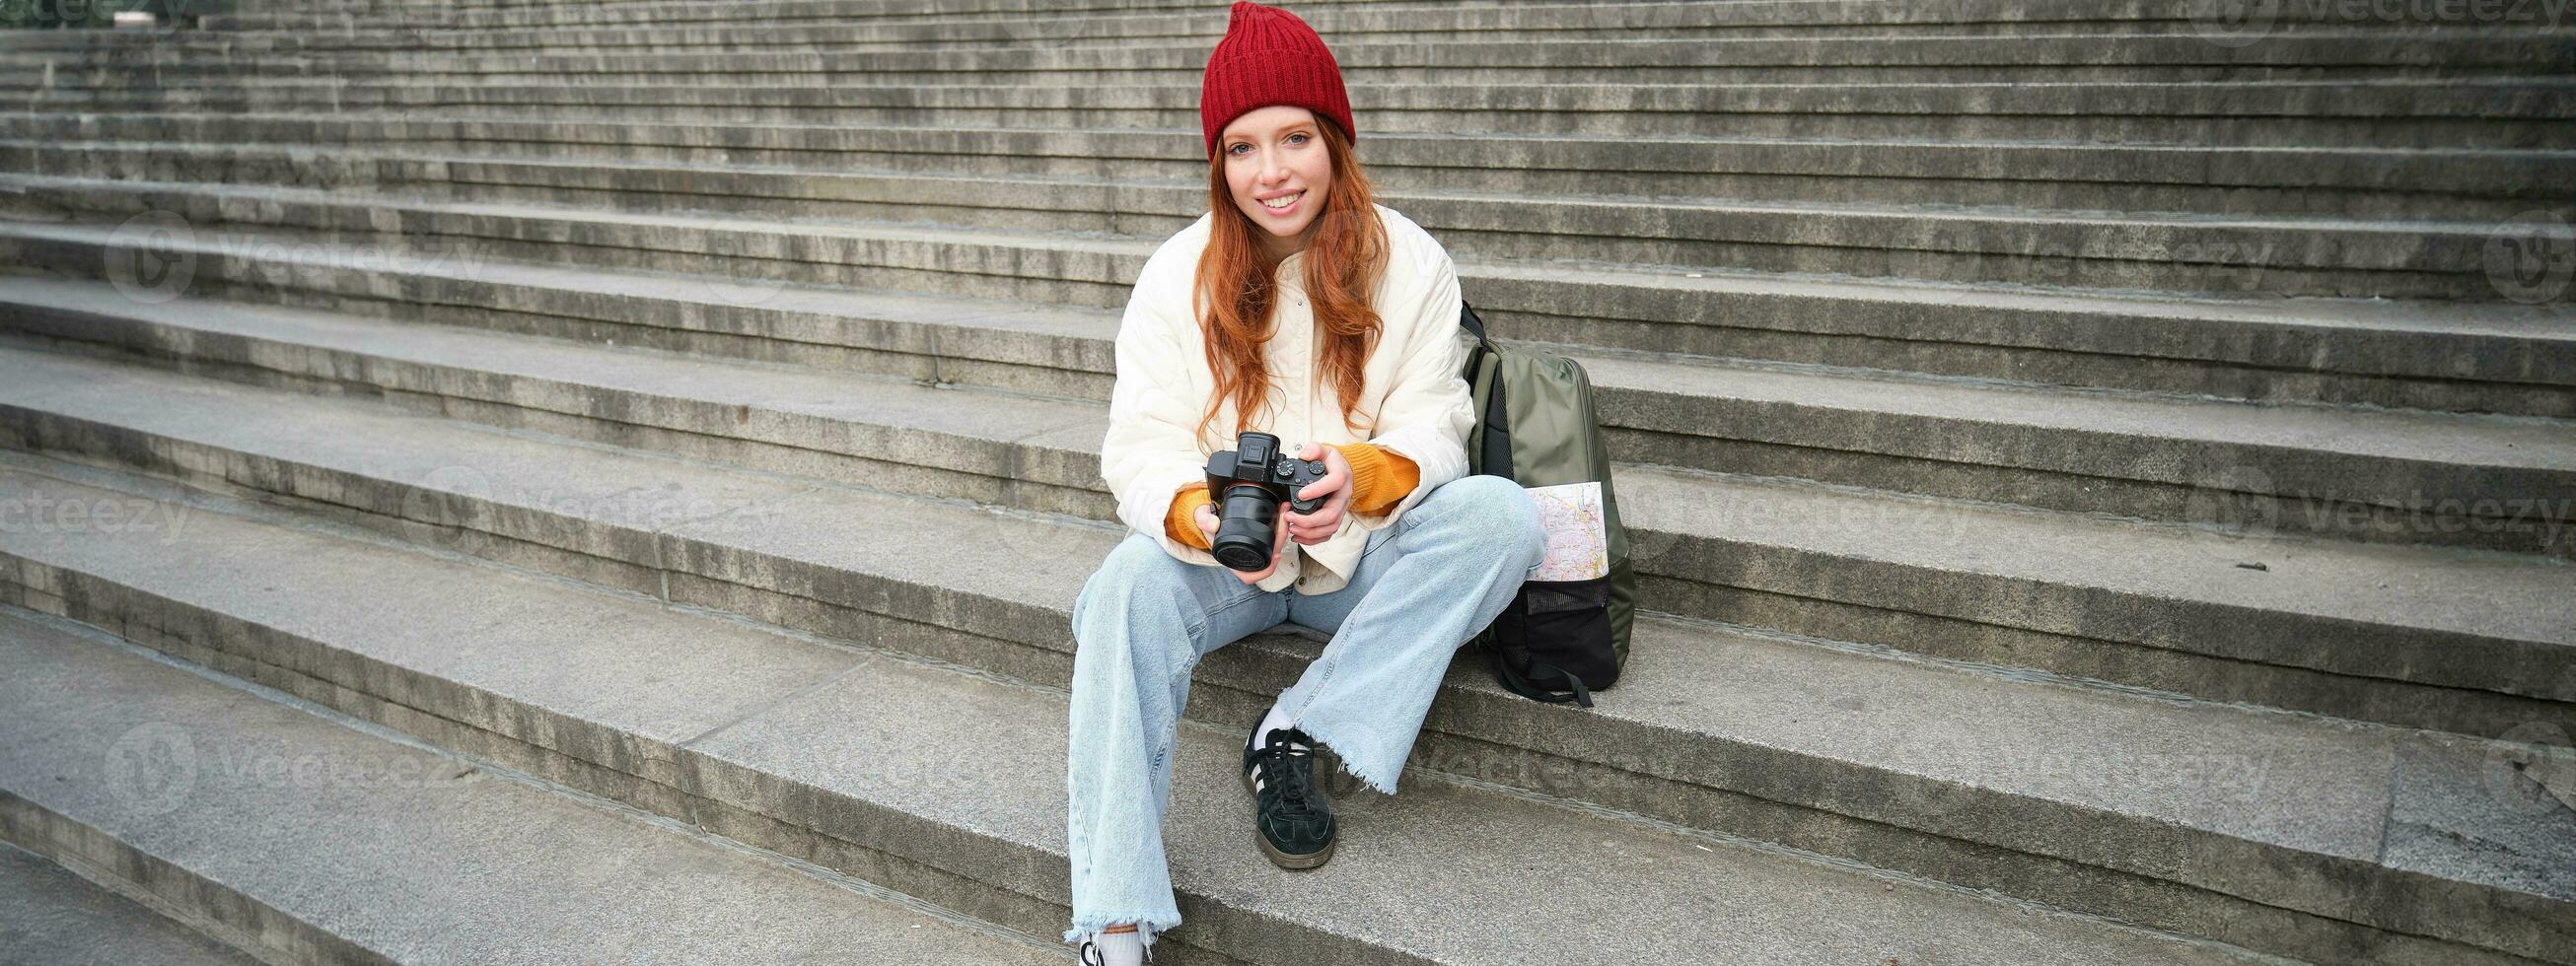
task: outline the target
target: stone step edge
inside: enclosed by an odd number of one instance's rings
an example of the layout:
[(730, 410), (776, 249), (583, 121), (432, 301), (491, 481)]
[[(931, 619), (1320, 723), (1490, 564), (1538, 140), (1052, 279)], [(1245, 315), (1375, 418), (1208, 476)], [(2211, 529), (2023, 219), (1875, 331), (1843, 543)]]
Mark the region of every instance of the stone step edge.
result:
[(74, 858), (64, 862), (23, 849), (0, 836), (0, 893), (10, 910), (9, 953), (20, 962), (84, 962), (130, 964), (184, 964), (188, 966), (254, 966), (261, 961), (240, 952), (237, 942), (182, 922), (176, 906), (122, 885), (109, 870)]
[[(2554, 907), (2550, 901), (2531, 897), (2514, 898), (2514, 893), (2496, 893), (2486, 887), (2466, 886), (2467, 892), (2459, 894), (2453, 901), (2465, 904), (2461, 911), (2468, 909), (2492, 910), (2495, 902), (2500, 898), (2507, 905), (2522, 909), (2516, 915), (2544, 917), (2548, 914), (2540, 910)], [(1246, 650), (1257, 649), (1266, 653), (1265, 657), (1271, 658), (1277, 672), (1272, 676), (1282, 679), (1295, 676), (1292, 660), (1311, 659), (1314, 647), (1301, 645), (1279, 646), (1283, 636), (1274, 634), (1258, 636), (1228, 650)], [(2352, 925), (2359, 925), (2365, 928), (2375, 928), (2362, 923), (2297, 908), (2272, 906), (2256, 900), (2231, 895), (2231, 901), (2240, 901), (2252, 904), (2240, 909), (2238, 914), (2253, 912), (2265, 916), (2275, 916), (2287, 913), (2292, 920), (2307, 920), (2312, 917), (2319, 917), (2298, 928), (2313, 929), (2323, 925), (2329, 932)], [(586, 749), (586, 742), (565, 741), (548, 744), (541, 739), (524, 734), (504, 734), (503, 737), (518, 741), (537, 742), (535, 746), (545, 751), (566, 756), (570, 759), (581, 763), (614, 770), (619, 767), (613, 758), (603, 757), (599, 751)], [(2220, 839), (2201, 843), (2198, 847), (2171, 853), (2200, 856), (2202, 860), (2232, 869), (2239, 865), (2250, 868), (2266, 866), (2264, 861), (2253, 854), (2228, 857), (2234, 850), (2224, 847), (2224, 843), (2237, 841), (2232, 839)], [(566, 734), (580, 730), (578, 722), (569, 719), (550, 725), (547, 720), (559, 717), (557, 713), (541, 712), (533, 718), (521, 713), (495, 713), (494, 719), (506, 722), (519, 722), (525, 719), (528, 727), (546, 734)], [(2426, 875), (2422, 873), (2381, 871), (2379, 875), (2392, 875), (2415, 884), (2404, 888), (2411, 894), (2428, 887), (2443, 893), (2457, 893), (2465, 884)], [(1251, 711), (1257, 711), (1263, 698), (1259, 696), (1265, 692), (1260, 686), (1254, 686), (1235, 703), (1244, 704), (1244, 708), (1234, 708), (1237, 713), (1230, 715), (1221, 714), (1215, 719), (1207, 719), (1203, 716), (1192, 716), (1204, 719), (1208, 727), (1225, 728), (1233, 724), (1230, 719), (1236, 717), (1249, 717)], [(106, 592), (112, 584), (98, 584), (95, 576), (83, 575), (79, 582), (89, 588), (73, 595), (96, 606), (116, 606), (105, 603), (114, 598), (116, 594)], [(1538, 714), (1543, 712), (1529, 710), (1534, 706), (1508, 695), (1489, 685), (1482, 685), (1473, 691), (1492, 702), (1502, 702), (1503, 706), (1527, 714)], [(142, 593), (148, 601), (157, 601), (156, 606), (174, 605), (184, 610), (192, 609), (196, 606), (142, 589), (112, 585), (118, 593)], [(2071, 816), (2041, 817), (2035, 814), (2022, 814), (2022, 810), (2012, 809), (2018, 820), (2002, 822), (2003, 825), (2016, 825), (2024, 823), (2039, 823), (2044, 827), (2053, 827), (2052, 822), (2075, 821)], [(330, 652), (347, 655), (359, 653), (313, 638), (284, 634), (286, 638)], [(1918, 789), (1913, 792), (1891, 792), (1891, 795), (1929, 795), (1937, 799), (1945, 794), (1970, 794), (1957, 791), (1945, 792), (1941, 789), (1947, 784), (1934, 781), (1933, 785)], [(1642, 820), (1652, 824), (1663, 824), (1659, 820), (1626, 812), (1615, 807), (1608, 807), (1605, 817), (1621, 821)], [(2369, 897), (2377, 890), (2358, 890), (2349, 900), (2352, 909), (2371, 909), (2379, 911)], [(405, 675), (421, 673), (395, 668), (393, 678), (373, 670), (354, 672), (367, 681), (396, 680)], [(2340, 868), (2342, 874), (2367, 874), (2362, 871), (2373, 866), (2357, 866), (2350, 860), (2329, 858), (2326, 863)], [(2229, 888), (2243, 890), (2250, 886), (2243, 876), (2231, 873), (2222, 873), (2222, 877), (2234, 880), (2230, 885), (2217, 888), (2222, 895)], [(1504, 785), (1504, 790), (1518, 795), (1549, 799), (1554, 797), (1541, 792)], [(2011, 844), (1996, 846), (2008, 852), (2020, 852), (2028, 840), (2014, 839)], [(1444, 695), (1448, 695), (1448, 704), (1455, 706), (1462, 695), (1454, 693), (1455, 684), (1444, 686)], [(324, 686), (334, 688), (361, 686), (356, 681), (321, 681)], [(1792, 854), (1814, 858), (1817, 854), (1792, 845), (1775, 847), (1784, 848)], [(2452, 921), (2437, 914), (2427, 913), (2423, 922), (2448, 924)], [(2172, 870), (2164, 869), (2157, 873), (2144, 874), (2147, 881), (2162, 881), (2164, 875), (2172, 875)], [(1977, 806), (1978, 802), (1963, 799), (1949, 803), (1963, 810)], [(1857, 860), (1846, 857), (1823, 856), (1824, 860), (1838, 864), (1846, 864)], [(419, 708), (420, 713), (449, 720), (436, 708)], [(1600, 812), (1605, 806), (1586, 802), (1579, 805), (1584, 811)], [(256, 657), (245, 654), (235, 655), (218, 655), (232, 659), (258, 661)], [(1231, 681), (1217, 682), (1220, 688), (1235, 689), (1243, 686)], [(2114, 871), (2114, 878), (2124, 879), (2141, 873)], [(218, 613), (207, 612), (218, 623), (233, 620)], [(1930, 835), (1938, 837), (1940, 833), (1920, 832), (1904, 832), (1900, 826), (1900, 834)], [(2125, 857), (2125, 849), (2109, 849), (2108, 854)], [(2080, 862), (2102, 862), (2100, 857), (2071, 859)], [(1464, 780), (1477, 784), (1492, 784), (1471, 776)], [(377, 663), (377, 659), (358, 656), (373, 668)], [(60, 589), (67, 586), (59, 578), (49, 582)], [(1423, 769), (1450, 779), (1456, 778), (1434, 769)], [(1864, 867), (1876, 871), (1889, 871), (1863, 862)], [(506, 696), (491, 695), (478, 689), (475, 693), (502, 698), (506, 704)], [(1895, 874), (1911, 877), (1915, 874), (1896, 870)], [(1865, 826), (1874, 824), (1870, 819), (1858, 819)], [(2257, 853), (2269, 851), (2278, 847), (2257, 848)], [(266, 637), (279, 637), (280, 632), (270, 632)], [(2022, 804), (2035, 804), (2034, 800), (2022, 799)], [(2003, 801), (2008, 804), (2014, 801), (2008, 794)], [(1996, 807), (1994, 803), (1985, 803), (1983, 807), (1990, 808)], [(931, 657), (934, 667), (939, 658)], [(2161, 862), (2150, 861), (2150, 865), (2161, 865)], [(2113, 858), (2113, 862), (2118, 863), (2122, 858)], [(2200, 887), (2210, 888), (2204, 881)], [(2185, 848), (2177, 842), (2176, 849)], [(567, 730), (564, 724), (575, 726)], [(650, 781), (650, 776), (638, 776)], [(2069, 859), (2062, 857), (2056, 857), (2062, 861)], [(1984, 798), (1972, 794), (1972, 798)], [(2536, 900), (2540, 905), (2531, 905)], [(2402, 943), (2410, 940), (2398, 939)], [(2117, 903), (2110, 903), (2115, 909)]]
[[(634, 836), (717, 856), (720, 863), (811, 881), (823, 895), (866, 907), (874, 917), (911, 921), (912, 928), (939, 923), (989, 954), (1005, 954), (1022, 966), (1053, 962), (1063, 955), (1053, 936), (1039, 937), (1000, 927), (825, 867), (734, 841), (671, 816), (519, 770), (485, 756), (446, 747), (391, 722), (376, 720), (197, 661), (210, 653), (185, 640), (154, 647), (125, 639), (97, 626), (7, 602), (0, 604), (0, 635), (43, 634), (95, 648), (99, 658), (152, 676), (173, 675), (182, 687), (234, 699), (272, 703), (351, 732), (346, 744), (441, 762), (483, 781), (499, 782), (572, 815), (630, 829)], [(78, 875), (263, 962), (382, 962), (386, 952), (340, 935), (287, 907), (228, 883), (226, 877), (154, 854), (114, 833), (0, 787), (0, 812), (12, 844), (74, 869)], [(144, 745), (197, 730), (161, 721), (142, 724), (126, 734)], [(924, 936), (888, 932), (877, 936), (893, 948), (912, 944), (921, 953)], [(347, 758), (305, 745), (313, 761), (347, 762)]]

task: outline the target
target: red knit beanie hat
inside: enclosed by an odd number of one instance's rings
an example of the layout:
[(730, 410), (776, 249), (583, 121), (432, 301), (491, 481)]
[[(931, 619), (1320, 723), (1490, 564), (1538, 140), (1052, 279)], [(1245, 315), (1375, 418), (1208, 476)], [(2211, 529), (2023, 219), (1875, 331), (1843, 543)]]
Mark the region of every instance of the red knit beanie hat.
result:
[(1350, 107), (1338, 65), (1318, 34), (1300, 18), (1288, 11), (1243, 0), (1233, 4), (1227, 33), (1215, 46), (1205, 68), (1200, 106), (1208, 155), (1215, 156), (1221, 131), (1235, 119), (1257, 108), (1276, 105), (1305, 107), (1337, 124), (1348, 139), (1357, 140)]

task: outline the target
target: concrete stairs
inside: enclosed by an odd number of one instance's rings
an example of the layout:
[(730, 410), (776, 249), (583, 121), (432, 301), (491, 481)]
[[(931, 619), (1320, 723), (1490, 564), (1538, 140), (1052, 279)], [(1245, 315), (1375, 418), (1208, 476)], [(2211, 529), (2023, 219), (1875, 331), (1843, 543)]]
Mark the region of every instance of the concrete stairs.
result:
[[(1056, 951), (910, 902), (834, 884), (780, 859), (645, 815), (588, 804), (567, 789), (496, 771), (397, 733), (312, 706), (292, 693), (171, 659), (92, 629), (14, 609), (0, 615), (14, 738), (0, 763), (0, 813), (14, 842), (180, 916), (268, 961), (400, 962), (466, 959), (557, 962), (762, 960), (799, 957), (972, 966), (1058, 962)], [(146, 636), (137, 623), (118, 629), (127, 638)], [(537, 655), (506, 655), (523, 666)]]
[(76, 875), (46, 858), (13, 846), (0, 846), (0, 900), (10, 927), (0, 931), (0, 958), (10, 962), (75, 964), (82, 966), (248, 966), (256, 960)]
[[(953, 909), (1032, 933), (1060, 928), (1063, 879), (1061, 788), (1063, 694), (959, 667), (751, 625), (729, 615), (673, 611), (665, 603), (335, 531), (308, 515), (236, 506), (113, 475), (132, 491), (63, 481), (64, 466), (7, 471), (10, 493), (65, 501), (147, 501), (186, 522), (118, 541), (72, 540), (44, 559), (11, 555), (18, 594), (223, 671), (587, 792), (640, 804), (750, 845), (867, 877)], [(1238, 935), (1279, 962), (1480, 962), (1502, 943), (1574, 961), (1601, 956), (1590, 935), (1495, 930), (1486, 882), (1522, 878), (1541, 898), (1620, 931), (1623, 950), (1685, 962), (1968, 957), (1982, 962), (2050, 963), (2073, 949), (2104, 963), (2242, 963), (2228, 950), (1666, 826), (1549, 803), (1471, 781), (1419, 773), (1398, 798), (1346, 796), (1350, 820), (1381, 833), (1336, 859), (1354, 871), (1328, 889), (1275, 868), (1241, 842), (1243, 795), (1222, 764), (1239, 740), (1232, 728), (1196, 721), (1184, 725), (1170, 825), (1178, 880), (1198, 934)], [(117, 714), (154, 719), (143, 697), (179, 690), (153, 723), (222, 741), (263, 742), (287, 718), (312, 742), (360, 740), (302, 714), (87, 641), (64, 640), (12, 622), (0, 639), (36, 671), (10, 683), (37, 719)], [(696, 878), (639, 857), (626, 865), (627, 884), (673, 894), (672, 919), (705, 919)], [(562, 818), (526, 813), (553, 804), (507, 780), (479, 782), (523, 799), (488, 806), (513, 829)], [(916, 945), (848, 960), (1000, 962), (972, 946), (926, 957)], [(842, 958), (780, 935), (740, 957)], [(1580, 845), (1562, 851), (1504, 846), (1526, 834)], [(1174, 944), (1158, 950), (1175, 961), (1231, 961)], [(392, 958), (453, 958), (459, 945), (426, 945)], [(48, 747), (48, 757), (85, 763), (97, 747)], [(199, 578), (212, 568), (250, 579), (218, 587)], [(597, 923), (569, 931), (574, 941), (611, 928)], [(219, 697), (228, 716), (192, 714)], [(337, 823), (362, 835), (372, 815)], [(471, 917), (472, 907), (416, 912)], [(551, 951), (509, 947), (512, 960)]]
[[(1321, 642), (1274, 632), (1212, 654), (1197, 671), (1169, 835), (1187, 924), (1157, 951), (1175, 962), (2576, 963), (2576, 570), (2576, 318), (2563, 283), (2496, 254), (2576, 209), (2576, 47), (2556, 29), (2338, 23), (2289, 9), (2250, 39), (2154, 4), (1358, 4), (1301, 6), (1343, 56), (1381, 199), (1434, 231), (1496, 334), (1580, 358), (1600, 388), (1646, 604), (1628, 677), (1587, 713), (1513, 698), (1465, 663), (1445, 683), (1400, 796), (1336, 787), (1347, 839), (1321, 877), (1279, 873), (1247, 846), (1229, 749)], [(0, 505), (32, 508), (0, 543), (1, 641), (33, 675), (8, 685), (33, 742), (0, 767), (10, 839), (111, 884), (170, 868), (162, 910), (268, 959), (865, 958), (1061, 956), (1063, 703), (1073, 596), (1121, 533), (1097, 475), (1117, 310), (1146, 253), (1206, 202), (1195, 137), (1196, 64), (1223, 21), (1166, 4), (831, 2), (256, 7), (167, 38), (1, 35)], [(440, 807), (580, 826), (552, 892), (460, 850), (386, 880), (379, 848), (461, 819), (254, 782), (141, 817), (80, 765), (149, 720), (225, 741), (459, 764), (486, 779)], [(619, 923), (741, 915), (860, 925), (728, 942)], [(635, 871), (647, 854), (786, 890), (774, 911)], [(428, 900), (480, 875), (563, 913), (551, 924), (508, 921), (512, 902)], [(243, 880), (224, 864), (266, 851), (304, 862)], [(174, 699), (69, 700), (52, 680)], [(1596, 933), (1520, 928), (1537, 907)]]

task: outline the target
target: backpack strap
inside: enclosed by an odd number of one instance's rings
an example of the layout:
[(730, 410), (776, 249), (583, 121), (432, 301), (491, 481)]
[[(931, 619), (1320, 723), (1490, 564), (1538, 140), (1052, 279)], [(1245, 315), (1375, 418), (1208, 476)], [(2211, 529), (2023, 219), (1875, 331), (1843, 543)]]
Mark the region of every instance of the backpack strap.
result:
[[(1498, 373), (1491, 385), (1481, 424), (1482, 433), (1475, 442), (1481, 453), (1482, 474), (1514, 479), (1506, 388)], [(1477, 345), (1473, 348), (1462, 377), (1472, 381), (1484, 355), (1495, 350), (1481, 321), (1462, 299), (1461, 326), (1477, 338)]]
[(1584, 708), (1594, 707), (1589, 690), (1577, 676), (1535, 659), (1530, 660), (1532, 672), (1553, 671), (1566, 681), (1571, 689), (1570, 693), (1553, 691), (1536, 684), (1510, 667), (1510, 662), (1504, 659), (1500, 648), (1487, 644), (1483, 648), (1498, 681), (1507, 689), (1526, 698), (1551, 703), (1575, 703)]
[(1479, 317), (1474, 314), (1471, 307), (1462, 299), (1462, 313), (1460, 322), (1463, 328), (1476, 337), (1479, 343), (1490, 347), (1490, 339)]

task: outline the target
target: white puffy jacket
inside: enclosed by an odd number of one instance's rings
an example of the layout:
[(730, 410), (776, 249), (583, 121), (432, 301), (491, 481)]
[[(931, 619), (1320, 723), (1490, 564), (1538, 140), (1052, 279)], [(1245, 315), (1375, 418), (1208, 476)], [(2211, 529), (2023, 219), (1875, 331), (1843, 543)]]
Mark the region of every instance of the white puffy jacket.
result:
[[(1383, 322), (1379, 341), (1365, 365), (1359, 413), (1376, 412), (1379, 420), (1354, 436), (1343, 424), (1332, 387), (1315, 385), (1315, 322), (1302, 285), (1304, 255), (1292, 255), (1277, 268), (1276, 334), (1265, 346), (1273, 385), (1265, 413), (1249, 427), (1276, 435), (1290, 454), (1304, 443), (1367, 442), (1408, 457), (1419, 469), (1419, 484), (1394, 507), (1373, 517), (1347, 513), (1335, 535), (1314, 546), (1292, 545), (1273, 574), (1257, 585), (1267, 592), (1294, 585), (1301, 594), (1325, 594), (1345, 587), (1372, 531), (1390, 525), (1432, 490), (1467, 474), (1465, 442), (1475, 422), (1470, 389), (1460, 375), (1472, 341), (1460, 328), (1461, 297), (1454, 265), (1443, 248), (1422, 228), (1395, 210), (1378, 205), (1389, 239), (1389, 263), (1372, 301)], [(1207, 456), (1234, 447), (1235, 406), (1227, 401), (1201, 438), (1192, 434), (1214, 390), (1190, 296), (1197, 264), (1209, 238), (1213, 215), (1205, 215), (1160, 245), (1139, 274), (1117, 335), (1111, 420), (1101, 451), (1102, 477), (1117, 500), (1117, 515), (1132, 529), (1152, 536), (1177, 560), (1205, 566), (1221, 566), (1209, 552), (1171, 540), (1164, 526), (1175, 495), (1185, 487), (1204, 486)]]

